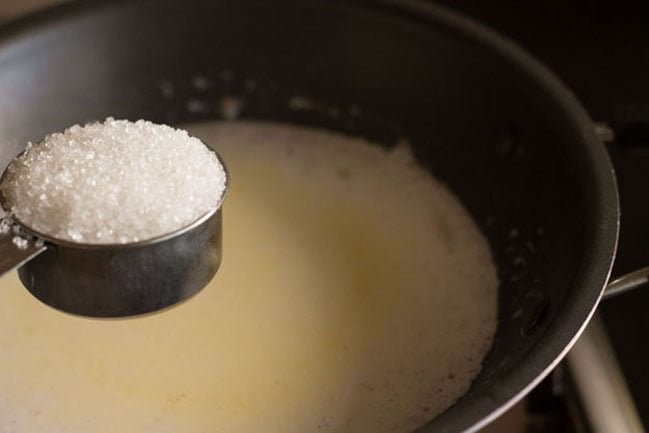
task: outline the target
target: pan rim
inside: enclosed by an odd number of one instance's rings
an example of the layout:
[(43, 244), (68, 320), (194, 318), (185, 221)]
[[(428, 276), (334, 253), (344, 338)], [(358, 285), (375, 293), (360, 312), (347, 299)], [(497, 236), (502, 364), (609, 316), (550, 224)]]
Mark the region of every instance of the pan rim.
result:
[[(317, 3), (352, 5), (360, 10), (369, 10), (398, 15), (405, 20), (429, 26), (441, 26), (462, 36), (514, 64), (520, 69), (519, 73), (546, 90), (553, 103), (577, 130), (582, 139), (572, 145), (587, 158), (583, 162), (591, 172), (589, 181), (595, 193), (590, 198), (596, 211), (592, 216), (584, 241), (583, 265), (573, 289), (579, 299), (568, 299), (553, 326), (519, 364), (507, 374), (500, 385), (500, 394), (489, 399), (466, 401), (462, 399), (417, 432), (423, 433), (437, 431), (454, 431), (475, 432), (490, 423), (521, 399), (556, 367), (582, 333), (595, 311), (611, 273), (617, 248), (620, 219), (620, 210), (616, 178), (607, 150), (593, 129), (593, 123), (586, 111), (570, 90), (545, 66), (513, 42), (488, 27), (447, 8), (417, 0), (335, 0), (331, 1), (313, 0)], [(126, 0), (93, 0), (85, 2), (71, 2), (48, 7), (3, 24), (0, 29), (0, 49), (37, 30), (106, 8), (134, 3)]]

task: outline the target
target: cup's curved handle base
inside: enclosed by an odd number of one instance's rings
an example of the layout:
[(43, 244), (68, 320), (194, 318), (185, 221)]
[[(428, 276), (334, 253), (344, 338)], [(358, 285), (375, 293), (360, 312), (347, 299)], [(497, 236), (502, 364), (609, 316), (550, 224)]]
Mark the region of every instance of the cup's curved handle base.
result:
[(12, 232), (0, 234), (0, 276), (12, 270), (21, 266), (47, 249), (47, 246), (37, 239), (28, 239)]
[(649, 267), (646, 267), (617, 278), (609, 282), (603, 294), (603, 298), (606, 299), (629, 291), (649, 283)]

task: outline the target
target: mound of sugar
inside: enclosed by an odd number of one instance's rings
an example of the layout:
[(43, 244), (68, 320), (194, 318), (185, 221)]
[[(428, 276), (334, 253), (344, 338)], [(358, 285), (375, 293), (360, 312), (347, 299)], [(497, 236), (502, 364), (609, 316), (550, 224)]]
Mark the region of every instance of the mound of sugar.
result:
[(0, 188), (9, 211), (23, 224), (36, 231), (55, 238), (82, 243), (100, 244), (137, 242), (170, 233), (191, 223), (219, 205), (226, 186), (226, 173), (217, 156), (198, 139), (190, 136), (186, 131), (141, 120), (134, 122), (109, 118), (102, 122), (72, 126), (63, 132), (49, 135), (39, 145), (28, 144), (27, 150), (10, 164)]

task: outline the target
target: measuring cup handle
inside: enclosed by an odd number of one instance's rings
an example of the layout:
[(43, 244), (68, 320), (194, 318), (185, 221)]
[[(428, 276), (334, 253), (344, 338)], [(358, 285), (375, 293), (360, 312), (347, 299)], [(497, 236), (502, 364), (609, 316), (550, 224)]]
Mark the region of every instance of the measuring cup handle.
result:
[(22, 265), (47, 249), (47, 246), (37, 242), (33, 239), (29, 240), (23, 238), (13, 239), (18, 236), (13, 233), (0, 234), (0, 276)]

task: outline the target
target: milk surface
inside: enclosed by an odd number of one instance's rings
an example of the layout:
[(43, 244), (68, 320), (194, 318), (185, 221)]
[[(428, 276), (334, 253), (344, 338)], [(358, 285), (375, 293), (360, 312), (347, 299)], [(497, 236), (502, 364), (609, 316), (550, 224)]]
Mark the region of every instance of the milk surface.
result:
[(405, 145), (389, 151), (363, 141), (328, 132), (276, 124), (234, 122), (193, 125), (187, 129), (219, 152), (231, 174), (231, 191), (224, 207), (223, 263), (215, 279), (193, 299), (170, 310), (151, 316), (125, 320), (96, 320), (69, 316), (42, 305), (22, 287), (15, 274), (0, 279), (0, 433), (96, 433), (208, 433), (409, 432), (438, 415), (465, 393), (480, 370), (496, 329), (498, 281), (488, 245), (458, 199), (416, 164)]

